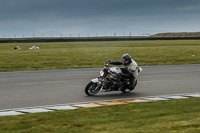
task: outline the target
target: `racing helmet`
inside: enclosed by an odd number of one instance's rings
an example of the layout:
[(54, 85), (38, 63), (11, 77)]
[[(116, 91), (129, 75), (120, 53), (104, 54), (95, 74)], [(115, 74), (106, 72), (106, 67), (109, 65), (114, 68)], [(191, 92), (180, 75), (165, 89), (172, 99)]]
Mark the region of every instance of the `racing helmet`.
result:
[(131, 58), (132, 59), (130, 55), (127, 53), (128, 54), (124, 54), (122, 57), (121, 61), (124, 66), (128, 65), (132, 62)]

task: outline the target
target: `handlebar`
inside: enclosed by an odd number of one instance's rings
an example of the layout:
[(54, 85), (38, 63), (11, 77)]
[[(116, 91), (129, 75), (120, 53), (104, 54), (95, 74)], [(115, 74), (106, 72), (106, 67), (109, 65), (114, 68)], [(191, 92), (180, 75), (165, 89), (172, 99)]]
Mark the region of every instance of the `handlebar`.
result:
[(104, 64), (105, 67), (108, 67), (110, 62), (112, 61), (107, 60)]

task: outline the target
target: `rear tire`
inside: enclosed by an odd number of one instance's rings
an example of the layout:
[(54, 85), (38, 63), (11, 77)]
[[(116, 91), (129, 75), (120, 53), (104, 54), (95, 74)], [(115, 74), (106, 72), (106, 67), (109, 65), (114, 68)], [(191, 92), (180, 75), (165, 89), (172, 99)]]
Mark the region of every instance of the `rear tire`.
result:
[(134, 86), (135, 87), (131, 89), (131, 91), (134, 90), (137, 84), (137, 80), (136, 79)]
[(121, 91), (124, 93), (128, 93), (133, 90), (134, 90), (137, 84), (137, 80), (136, 80), (133, 88), (132, 89), (126, 88), (122, 89)]
[(129, 93), (131, 90), (127, 88), (123, 89), (120, 91), (124, 93)]
[(91, 81), (90, 81), (85, 88), (85, 92), (88, 96), (92, 96), (96, 94), (100, 91), (101, 87), (101, 85), (98, 86), (98, 84)]

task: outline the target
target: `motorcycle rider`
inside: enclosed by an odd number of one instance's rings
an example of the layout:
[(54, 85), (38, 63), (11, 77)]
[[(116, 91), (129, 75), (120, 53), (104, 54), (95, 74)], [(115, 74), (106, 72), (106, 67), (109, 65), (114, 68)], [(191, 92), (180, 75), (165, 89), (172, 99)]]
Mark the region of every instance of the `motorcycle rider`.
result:
[[(128, 85), (128, 89), (130, 89), (130, 90), (134, 88), (136, 79), (137, 79), (139, 71), (141, 70), (139, 68), (138, 70), (138, 65), (131, 57), (128, 53), (127, 53), (123, 55), (121, 61), (107, 61), (108, 64), (117, 65), (122, 65), (126, 66), (123, 68), (119, 68), (123, 71), (122, 72), (121, 76), (124, 78), (129, 78), (130, 82), (129, 87)], [(122, 89), (121, 87), (121, 83), (119, 83), (119, 84), (120, 87), (118, 88)]]

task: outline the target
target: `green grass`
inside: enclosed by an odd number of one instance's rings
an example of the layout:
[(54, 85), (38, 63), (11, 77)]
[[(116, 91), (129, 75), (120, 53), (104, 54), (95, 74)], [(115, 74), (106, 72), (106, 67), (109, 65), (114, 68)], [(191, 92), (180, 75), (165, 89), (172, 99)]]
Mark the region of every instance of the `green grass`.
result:
[(164, 101), (160, 101), (144, 103), (135, 103), (123, 105), (107, 106), (92, 108), (82, 108), (74, 110), (54, 111), (56, 112), (41, 113), (29, 114), (17, 116), (12, 116), (0, 117), (0, 132), (5, 133), (97, 133), (95, 132), (102, 133), (162, 133), (200, 133), (200, 98), (189, 98), (187, 99)]
[[(0, 71), (22, 71), (29, 70), (52, 69), (80, 68), (93, 67), (102, 67), (105, 60), (109, 60), (116, 61), (120, 60), (122, 55), (125, 53), (130, 53), (134, 59), (138, 62), (139, 65), (162, 65), (185, 64), (200, 64), (200, 40), (162, 40), (158, 41), (111, 41), (89, 42), (69, 42), (35, 43), (0, 43)], [(36, 50), (29, 50), (28, 48), (34, 45), (38, 46), (42, 49)], [(19, 50), (11, 50), (15, 46), (19, 46), (23, 49)]]

